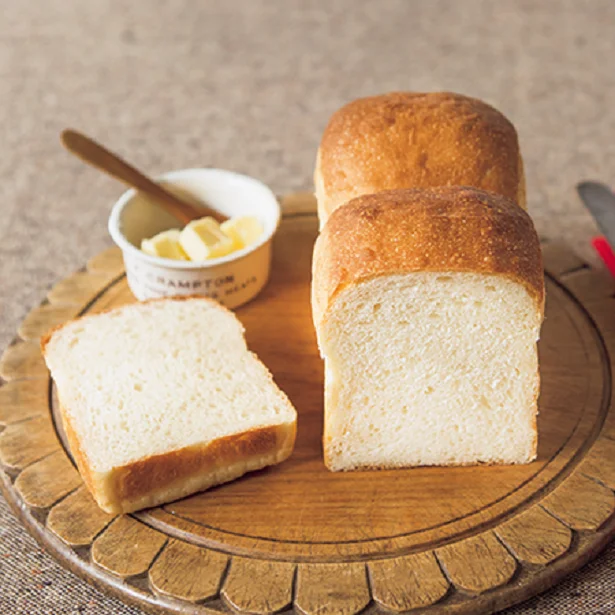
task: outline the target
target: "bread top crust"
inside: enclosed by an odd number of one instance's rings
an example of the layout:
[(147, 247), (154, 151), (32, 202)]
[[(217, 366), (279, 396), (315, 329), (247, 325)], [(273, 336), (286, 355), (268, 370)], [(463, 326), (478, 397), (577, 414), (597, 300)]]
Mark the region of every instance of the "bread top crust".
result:
[(392, 190), (356, 198), (338, 209), (331, 215), (315, 244), (313, 267), (312, 300), (314, 323), (318, 330), (337, 294), (350, 284), (356, 284), (378, 276), (419, 272), (467, 272), (503, 275), (523, 285), (535, 300), (542, 318), (544, 307), (544, 277), (539, 239), (530, 216), (513, 202), (499, 195), (468, 187), (440, 187), (442, 188)]
[(356, 100), (339, 109), (331, 118), (322, 138), (316, 162), (315, 181), (322, 222), (339, 206), (355, 197), (391, 189), (458, 185), (475, 187), (506, 196), (525, 208), (525, 190), (523, 168), (516, 130), (503, 114), (482, 101), (450, 92), (424, 93), (395, 92)]

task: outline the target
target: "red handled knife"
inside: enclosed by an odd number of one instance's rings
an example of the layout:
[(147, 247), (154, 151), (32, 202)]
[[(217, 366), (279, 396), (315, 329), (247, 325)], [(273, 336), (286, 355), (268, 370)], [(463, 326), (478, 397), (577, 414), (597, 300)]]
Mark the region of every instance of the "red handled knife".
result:
[(592, 239), (592, 245), (611, 273), (615, 278), (615, 253), (612, 248), (615, 244), (615, 195), (611, 189), (603, 183), (592, 181), (584, 181), (577, 184), (577, 192), (585, 205), (593, 216), (602, 235)]

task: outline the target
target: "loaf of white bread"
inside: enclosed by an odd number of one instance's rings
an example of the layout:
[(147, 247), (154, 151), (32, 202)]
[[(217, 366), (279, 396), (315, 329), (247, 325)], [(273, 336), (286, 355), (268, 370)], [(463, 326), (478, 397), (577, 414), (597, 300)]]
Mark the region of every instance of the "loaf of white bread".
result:
[(54, 330), (42, 340), (44, 356), (57, 387), (64, 429), (81, 475), (100, 507), (110, 513), (125, 513), (171, 501), (286, 459), (293, 449), (296, 427), (296, 411), (277, 386), (265, 366), (247, 349), (241, 324), (231, 312), (206, 298), (169, 298), (130, 305), (75, 320)]
[(355, 100), (336, 111), (325, 129), (318, 152), (314, 179), (321, 228), (335, 209), (355, 197), (390, 189), (435, 187), (457, 185), (474, 187), (504, 195), (525, 209), (525, 185), (523, 164), (515, 128), (502, 113), (480, 100), (449, 92), (428, 93), (396, 92)]
[(467, 186), (382, 191), (353, 200), (333, 210), (315, 244), (312, 289), (313, 315), (320, 351), (325, 363), (325, 463), (330, 470), (437, 465), (527, 463), (536, 457), (537, 438), (536, 421), (539, 384), (537, 346), (544, 308), (544, 281), (539, 240), (529, 215), (508, 198)]

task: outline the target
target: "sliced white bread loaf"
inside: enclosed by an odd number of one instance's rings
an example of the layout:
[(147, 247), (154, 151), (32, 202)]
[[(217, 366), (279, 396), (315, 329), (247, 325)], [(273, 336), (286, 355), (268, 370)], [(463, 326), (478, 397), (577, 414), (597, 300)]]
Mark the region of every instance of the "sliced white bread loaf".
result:
[(325, 461), (330, 470), (436, 465), (525, 463), (535, 459), (537, 443), (536, 419), (539, 388), (537, 342), (543, 317), (544, 282), (539, 241), (529, 215), (508, 199), (469, 187), (388, 191), (355, 199), (333, 211), (315, 245), (312, 293), (314, 321), (321, 353), (325, 361)]
[(42, 342), (45, 359), (57, 386), (67, 438), (81, 474), (100, 507), (107, 512), (124, 513), (174, 500), (286, 459), (293, 449), (296, 427), (296, 412), (286, 396), (279, 390), (265, 366), (246, 347), (242, 326), (232, 312), (205, 298), (170, 298), (131, 305), (72, 321), (51, 332)]

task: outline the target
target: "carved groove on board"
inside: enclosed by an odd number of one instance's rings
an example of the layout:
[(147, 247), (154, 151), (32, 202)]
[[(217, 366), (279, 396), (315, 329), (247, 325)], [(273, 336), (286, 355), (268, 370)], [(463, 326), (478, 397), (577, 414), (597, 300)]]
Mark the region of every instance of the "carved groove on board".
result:
[(534, 564), (546, 565), (566, 553), (570, 547), (572, 539), (572, 533), (570, 529), (537, 505), (531, 508), (496, 528), (495, 533), (519, 561)]
[[(295, 614), (353, 614), (367, 611), (438, 613), (458, 612), (477, 613), (506, 606), (531, 595), (523, 586), (527, 578), (544, 578), (539, 588), (544, 589), (559, 566), (572, 568), (579, 557), (579, 547), (596, 550), (615, 530), (615, 419), (608, 415), (601, 434), (571, 475), (546, 497), (488, 531), (442, 547), (389, 558), (389, 552), (351, 562), (304, 562), (268, 560), (262, 554), (243, 556), (225, 554), (222, 547), (199, 546), (170, 537), (133, 517), (103, 513), (97, 506), (61, 446), (50, 419), (48, 392), (49, 378), (36, 338), (50, 327), (72, 317), (80, 310), (99, 309), (122, 299), (123, 267), (120, 249), (111, 248), (90, 260), (86, 268), (59, 282), (48, 293), (49, 303), (33, 309), (18, 330), (27, 341), (10, 346), (0, 361), (0, 375), (9, 382), (0, 386), (0, 463), (6, 466), (4, 492), (18, 510), (49, 511), (44, 522), (37, 519), (47, 533), (60, 539), (71, 554), (73, 548), (89, 549), (97, 573), (115, 593), (129, 592), (126, 580), (136, 576), (142, 592), (139, 599), (147, 609), (178, 613), (166, 604), (191, 613), (272, 613), (291, 609)], [(586, 267), (581, 260), (557, 243), (549, 243), (544, 247), (545, 267), (580, 299), (597, 324), (600, 335), (615, 361), (615, 284), (611, 278)], [(314, 228), (314, 195), (304, 193), (281, 198), (283, 209), (289, 216), (293, 242), (306, 224)], [(298, 278), (287, 259), (280, 276), (293, 285)], [(46, 547), (61, 558), (68, 559), (50, 538)], [(574, 531), (582, 531), (583, 539), (570, 548)], [(303, 251), (300, 262), (307, 267), (310, 251)], [(523, 565), (523, 575), (515, 574)]]
[(0, 387), (0, 425), (6, 425), (23, 421), (38, 416), (49, 415), (48, 398), (48, 379), (34, 379), (32, 380), (18, 380), (6, 383)]
[(194, 546), (174, 539), (170, 539), (149, 571), (149, 578), (151, 585), (156, 592), (191, 602), (203, 601), (217, 596), (223, 574), (227, 566), (228, 560), (227, 556), (218, 552)]
[(457, 587), (466, 591), (479, 594), (503, 585), (509, 582), (515, 573), (517, 566), (517, 562), (499, 540), (493, 532), (486, 532), (440, 548), (436, 550), (438, 558), (451, 582)]
[(578, 468), (579, 472), (598, 481), (610, 489), (615, 491), (615, 440), (604, 438), (600, 438), (595, 444), (580, 464)]
[(122, 255), (121, 250), (117, 247), (114, 246), (102, 252), (89, 260), (87, 264), (87, 270), (94, 274), (105, 274), (112, 278), (121, 275), (124, 270)]
[(11, 468), (22, 469), (56, 451), (60, 451), (61, 446), (56, 434), (50, 415), (48, 414), (8, 425), (0, 434), (0, 463)]
[(56, 504), (50, 511), (47, 518), (47, 527), (68, 545), (73, 546), (89, 546), (94, 540), (111, 522), (117, 515), (104, 512), (98, 506), (83, 483), (78, 489)]
[(64, 323), (74, 318), (79, 311), (79, 307), (74, 305), (60, 305), (46, 304), (32, 310), (21, 324), (18, 330), (20, 337), (25, 340), (38, 340), (51, 329)]
[(65, 454), (62, 449), (57, 451), (30, 465), (20, 473), (15, 483), (15, 487), (20, 494), (26, 504), (33, 507), (48, 508), (65, 496), (79, 487), (82, 481), (77, 471)]
[(94, 540), (92, 548), (92, 557), (93, 561), (113, 574), (123, 577), (134, 576), (147, 572), (150, 566), (167, 541), (167, 537), (129, 516), (119, 516), (111, 524), (99, 537)]
[(450, 586), (448, 581), (442, 571), (435, 556), (432, 552), (425, 552), (391, 559), (369, 562), (368, 567), (374, 600), (384, 607), (394, 611), (405, 611), (429, 606), (441, 600), (448, 593)]
[(364, 609), (369, 603), (371, 598), (365, 564), (359, 563), (346, 563), (344, 564), (299, 564), (297, 574), (297, 582), (295, 603), (300, 610), (307, 615), (354, 615)]
[(233, 557), (222, 590), (222, 595), (232, 607), (241, 612), (260, 614), (274, 613), (283, 609), (290, 605), (292, 601), (292, 589), (296, 566), (290, 563), (269, 561), (238, 557)]
[(19, 379), (32, 378), (45, 378), (48, 374), (46, 366), (40, 350), (40, 346), (38, 341), (28, 341), (15, 344), (7, 348), (0, 359), (0, 377), (8, 381)]
[(47, 298), (50, 303), (57, 305), (76, 305), (81, 306), (85, 304), (94, 296), (103, 290), (112, 280), (114, 276), (113, 272), (109, 273), (104, 272), (98, 273), (92, 273), (84, 271), (80, 271), (75, 273), (54, 285), (48, 293)]
[(577, 470), (564, 482), (542, 501), (542, 506), (553, 515), (574, 530), (598, 530), (615, 512), (615, 494), (611, 490), (597, 482), (583, 475)]

